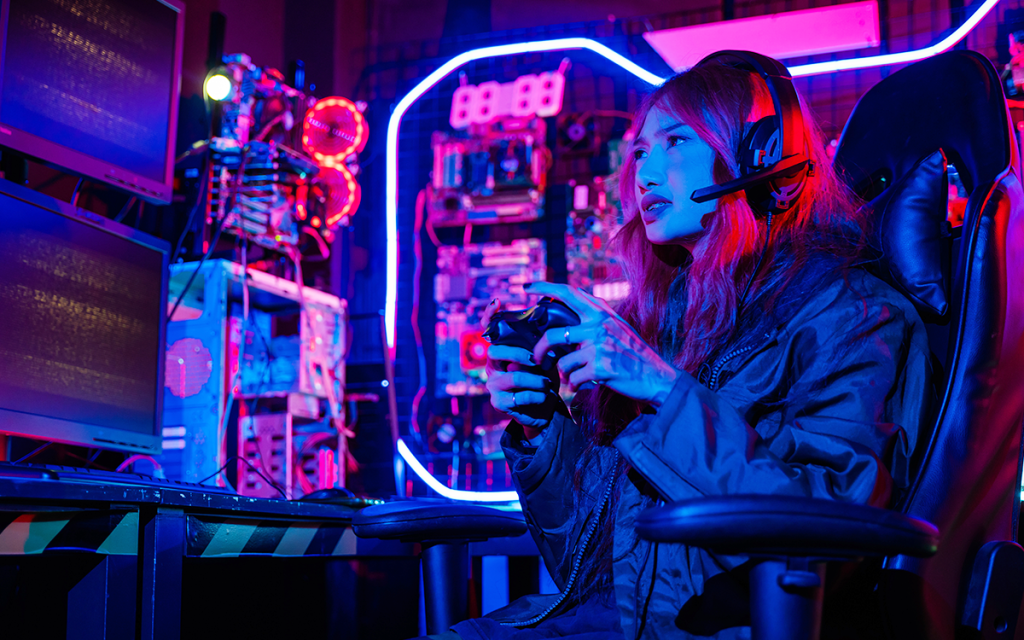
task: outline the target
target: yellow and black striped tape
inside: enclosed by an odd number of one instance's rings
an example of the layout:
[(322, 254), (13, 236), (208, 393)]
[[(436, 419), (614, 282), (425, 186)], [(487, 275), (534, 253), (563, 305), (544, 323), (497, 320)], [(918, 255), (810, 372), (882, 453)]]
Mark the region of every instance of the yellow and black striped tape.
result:
[(277, 520), (228, 519), (189, 515), (187, 519), (187, 555), (191, 557), (219, 557), (268, 556), (285, 557), (348, 556), (356, 554), (356, 538), (350, 527), (342, 523), (316, 522), (300, 522)]
[(59, 552), (81, 552), (111, 555), (138, 555), (139, 515), (137, 511), (112, 511), (74, 510), (69, 511), (19, 512), (0, 512), (0, 555), (32, 555)]

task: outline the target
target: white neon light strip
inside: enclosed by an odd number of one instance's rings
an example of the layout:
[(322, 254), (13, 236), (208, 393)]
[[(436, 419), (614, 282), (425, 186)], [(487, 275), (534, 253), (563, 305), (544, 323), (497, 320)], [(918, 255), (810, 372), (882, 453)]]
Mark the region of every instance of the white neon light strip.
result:
[(482, 502), (518, 502), (519, 498), (515, 491), (507, 491), (487, 492), (460, 490), (450, 488), (444, 485), (426, 470), (401, 439), (399, 439), (397, 445), (398, 452), (418, 477), (422, 480), (432, 489), (444, 497), (454, 500)]
[(528, 53), (584, 49), (599, 54), (649, 84), (660, 85), (665, 79), (645, 69), (599, 42), (585, 38), (558, 39), (488, 47), (465, 52), (451, 59), (420, 82), (397, 103), (389, 120), (386, 142), (386, 210), (387, 236), (387, 277), (385, 311), (386, 336), (389, 348), (394, 348), (398, 254), (397, 213), (398, 202), (397, 167), (398, 136), (401, 119), (417, 99), (446, 77), (469, 62), (488, 58)]
[[(402, 118), (416, 100), (450, 74), (467, 63), (486, 58), (525, 53), (585, 49), (601, 55), (649, 84), (658, 86), (667, 79), (643, 68), (602, 44), (586, 38), (567, 38), (561, 39), (495, 46), (467, 51), (453, 58), (429, 75), (404, 96), (395, 107), (389, 121), (386, 142), (386, 178), (387, 272), (385, 311), (386, 341), (393, 351), (395, 334), (398, 255), (397, 211), (398, 205), (398, 134)], [(987, 0), (956, 30), (937, 44), (914, 51), (790, 67), (791, 76), (796, 77), (915, 62), (947, 51), (965, 37), (995, 6), (999, 0)], [(398, 451), (418, 476), (436, 492), (451, 499), (487, 502), (506, 502), (519, 499), (514, 492), (480, 492), (455, 490), (445, 486), (428, 473), (403, 442), (398, 440)]]
[[(450, 60), (419, 83), (401, 99), (394, 109), (389, 122), (386, 141), (386, 185), (387, 273), (385, 309), (386, 338), (389, 348), (394, 348), (398, 255), (397, 212), (398, 203), (397, 172), (398, 134), (402, 118), (416, 100), (450, 74), (467, 63), (486, 58), (534, 52), (545, 52), (576, 49), (586, 49), (601, 55), (649, 84), (659, 85), (666, 79), (643, 68), (602, 44), (588, 38), (567, 38), (488, 47), (462, 53)], [(791, 76), (797, 77), (913, 62), (947, 51), (965, 37), (995, 6), (999, 0), (987, 0), (955, 31), (938, 43), (925, 48), (907, 52), (795, 66), (790, 68)]]
[(966, 36), (995, 6), (999, 0), (987, 0), (961, 25), (953, 33), (934, 45), (913, 51), (860, 58), (802, 65), (789, 67), (792, 77), (815, 75), (843, 71), (915, 62), (944, 52), (950, 49)]

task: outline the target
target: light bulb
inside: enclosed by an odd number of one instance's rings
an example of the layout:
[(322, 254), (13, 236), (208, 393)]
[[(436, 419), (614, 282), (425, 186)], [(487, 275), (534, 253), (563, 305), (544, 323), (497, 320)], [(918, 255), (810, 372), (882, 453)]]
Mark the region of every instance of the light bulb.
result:
[(231, 94), (232, 88), (232, 83), (228, 76), (218, 73), (208, 77), (205, 83), (205, 91), (208, 97), (213, 100), (218, 101), (224, 100)]

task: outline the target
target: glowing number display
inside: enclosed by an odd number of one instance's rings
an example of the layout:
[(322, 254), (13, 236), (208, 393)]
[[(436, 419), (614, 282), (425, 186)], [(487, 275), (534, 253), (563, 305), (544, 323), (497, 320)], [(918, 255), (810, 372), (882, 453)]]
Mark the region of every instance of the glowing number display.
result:
[(477, 122), (486, 122), (496, 117), (500, 110), (500, 99), (502, 91), (502, 87), (500, 83), (493, 81), (487, 81), (478, 86), (475, 93), (471, 111)]
[(565, 76), (561, 73), (544, 72), (538, 75), (536, 83), (537, 92), (535, 100), (537, 107), (537, 116), (542, 117), (550, 117), (558, 114), (562, 107), (565, 83)]
[(502, 116), (528, 117), (532, 116), (545, 117), (557, 115), (561, 110), (564, 94), (565, 76), (558, 71), (520, 76), (514, 82), (501, 84), (495, 81), (489, 81), (476, 85), (464, 85), (457, 88), (453, 94), (450, 121), (452, 128), (461, 129), (473, 124), (483, 124)]
[(454, 128), (459, 129), (464, 128), (469, 125), (472, 121), (470, 117), (471, 109), (475, 109), (474, 101), (477, 93), (477, 87), (472, 85), (465, 85), (457, 88), (453, 95), (452, 105), (450, 115), (450, 123)]

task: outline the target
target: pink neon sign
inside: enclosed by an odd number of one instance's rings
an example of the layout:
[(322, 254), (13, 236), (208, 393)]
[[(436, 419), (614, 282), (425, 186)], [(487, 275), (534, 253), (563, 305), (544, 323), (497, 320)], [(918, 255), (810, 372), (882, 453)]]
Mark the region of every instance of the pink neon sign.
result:
[(679, 71), (690, 67), (710, 53), (725, 49), (751, 50), (779, 59), (851, 50), (877, 46), (881, 42), (877, 0), (868, 0), (846, 4), (759, 16), (645, 33), (643, 37), (674, 70)]

